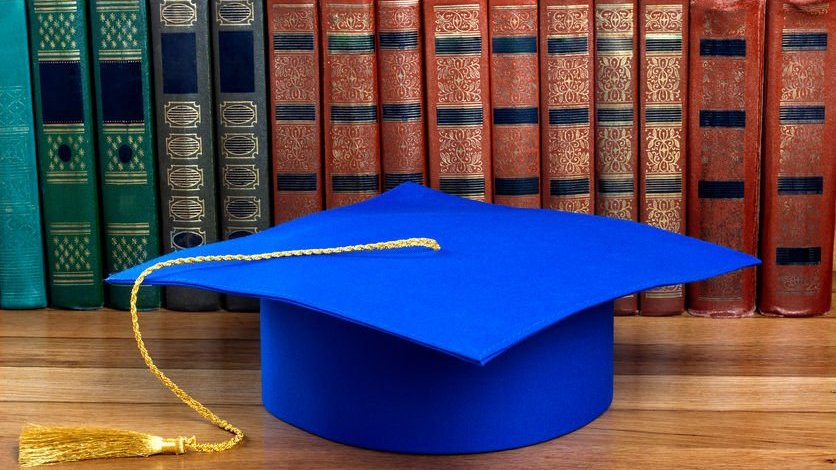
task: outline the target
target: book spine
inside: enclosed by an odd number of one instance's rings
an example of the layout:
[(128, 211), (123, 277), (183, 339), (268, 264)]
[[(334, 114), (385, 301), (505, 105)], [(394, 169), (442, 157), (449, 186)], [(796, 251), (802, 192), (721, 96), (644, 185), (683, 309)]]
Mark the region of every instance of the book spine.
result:
[[(690, 53), (689, 153), (688, 167), (689, 179), (687, 227), (689, 235), (754, 255), (757, 251), (761, 123), (761, 104), (765, 0), (742, 0), (736, 3), (714, 0), (692, 2), (690, 14)], [(688, 285), (688, 310), (693, 315), (713, 317), (748, 317), (754, 313), (756, 272), (753, 267)]]
[(380, 155), (377, 75), (378, 71), (375, 47), (375, 6), (373, 0), (324, 0), (322, 4), (323, 82), (324, 131), (325, 141), (325, 196), (327, 208), (334, 208), (362, 201), (380, 193)]
[(410, 181), (419, 184), (426, 184), (427, 179), (426, 130), (424, 91), (423, 40), (421, 26), (422, 14), (420, 0), (378, 0), (377, 5), (377, 47), (379, 58), (379, 79), (381, 106), (381, 153), (384, 190), (389, 190), (404, 182)]
[[(105, 268), (108, 273), (118, 272), (159, 256), (159, 242), (157, 206), (156, 157), (155, 152), (146, 2), (137, 0), (91, 0), (91, 26), (98, 126), (97, 138), (101, 180), (102, 214), (104, 226)], [(130, 287), (108, 285), (106, 305), (118, 309), (129, 309)], [(144, 286), (140, 289), (137, 305), (143, 310), (160, 308), (160, 290), (156, 287)]]
[(763, 261), (760, 288), (760, 312), (766, 315), (797, 316), (821, 315), (829, 311), (831, 304), (831, 285), (835, 184), (834, 145), (826, 140), (836, 134), (836, 53), (832, 44), (828, 43), (836, 29), (836, 5), (832, 2), (795, 6), (803, 2), (782, 1), (775, 3), (767, 19), (766, 98), (764, 116), (764, 182), (761, 257)]
[(31, 51), (39, 168), (41, 186), (48, 272), (49, 303), (52, 307), (68, 309), (97, 309), (104, 304), (99, 216), (99, 203), (92, 92), (88, 36), (87, 1), (71, 0), (60, 3), (48, 0), (28, 0)]
[[(209, 0), (150, 0), (151, 40), (153, 54), (157, 135), (157, 150), (159, 158), (161, 217), (161, 235), (163, 251), (167, 253), (202, 245), (218, 240), (215, 181), (213, 115), (212, 106), (211, 59), (209, 47)], [(166, 308), (189, 311), (216, 310), (219, 306), (219, 296), (214, 293), (180, 287), (167, 287), (164, 291)]]
[[(637, 39), (636, 35), (637, 25), (636, 1), (618, 0), (595, 0), (596, 86), (596, 173), (597, 180), (596, 214), (605, 216), (637, 221), (639, 213), (637, 196), (638, 164), (638, 129), (637, 102), (638, 86)], [(638, 312), (638, 295), (631, 295), (616, 299), (614, 309), (616, 315), (630, 315)]]
[(492, 203), (491, 118), (489, 76), (488, 22), (486, 0), (425, 0), (424, 5), (428, 123), (429, 174), (432, 187), (451, 194)]
[[(253, 0), (212, 0), (212, 27), (214, 82), (219, 187), (218, 195), (221, 208), (220, 230), (222, 239), (233, 239), (261, 231), (270, 226), (268, 165), (267, 102), (264, 62), (263, 17), (262, 1)], [(252, 311), (258, 308), (258, 300), (234, 296), (224, 296), (224, 308), (235, 311)]]
[[(639, 25), (640, 49), (643, 53), (640, 60), (640, 130), (639, 155), (640, 169), (639, 214), (641, 222), (683, 235), (686, 231), (684, 182), (686, 165), (686, 128), (685, 121), (688, 86), (688, 65), (687, 52), (689, 0), (639, 0)], [(640, 295), (641, 315), (679, 315), (685, 310), (684, 286), (680, 284), (645, 291)]]
[(46, 306), (46, 292), (39, 203), (34, 121), (32, 110), (32, 100), (28, 51), (26, 8), (24, 2), (3, 2), (3, 12), (0, 16), (0, 61), (5, 69), (0, 76), (0, 308), (7, 309), (39, 308)]
[(275, 182), (273, 219), (275, 223), (282, 223), (323, 209), (322, 162), (322, 130), (320, 84), (320, 30), (318, 12), (318, 2), (314, 0), (268, 0), (267, 9), (270, 63), (269, 73), (271, 88), (271, 103), (273, 107), (272, 132), (272, 153)]
[(539, 116), (539, 68), (537, 51), (538, 29), (538, 11), (537, 0), (489, 0), (489, 22), (491, 45), (490, 74), (492, 113), (492, 137), (494, 202), (510, 206), (539, 208), (541, 204), (540, 197), (540, 139)]
[(594, 213), (595, 182), (594, 177), (595, 134), (594, 113), (595, 106), (594, 77), (595, 66), (594, 51), (594, 9), (592, 0), (541, 0), (540, 5), (540, 83), (542, 135), (541, 142), (543, 179), (542, 198), (544, 207), (559, 210), (590, 214)]

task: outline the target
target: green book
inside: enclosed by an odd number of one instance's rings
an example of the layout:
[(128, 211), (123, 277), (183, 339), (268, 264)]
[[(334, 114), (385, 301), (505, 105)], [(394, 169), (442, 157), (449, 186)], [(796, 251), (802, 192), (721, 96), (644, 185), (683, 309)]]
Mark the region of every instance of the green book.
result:
[(57, 308), (76, 309), (96, 309), (103, 305), (103, 292), (100, 248), (98, 191), (96, 170), (92, 89), (91, 85), (86, 0), (27, 0), (29, 11), (29, 24), (38, 154), (46, 245), (50, 305)]
[[(108, 274), (118, 272), (158, 256), (160, 252), (158, 228), (156, 166), (148, 38), (147, 8), (145, 0), (92, 0), (90, 4), (94, 77), (96, 85), (96, 107), (98, 123), (98, 140), (104, 239), (105, 268)], [(107, 286), (107, 306), (126, 310), (129, 306), (130, 286)], [(160, 308), (160, 288), (143, 286), (140, 290), (137, 306), (145, 310)]]
[(46, 296), (37, 174), (36, 152), (28, 51), (27, 25), (25, 4), (18, 0), (0, 0), (0, 62), (2, 69), (0, 76), (0, 309), (40, 308), (46, 306)]

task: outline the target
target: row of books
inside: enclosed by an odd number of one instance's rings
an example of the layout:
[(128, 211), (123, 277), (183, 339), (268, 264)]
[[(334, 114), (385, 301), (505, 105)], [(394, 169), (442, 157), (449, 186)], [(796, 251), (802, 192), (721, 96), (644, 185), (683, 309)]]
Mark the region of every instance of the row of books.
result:
[[(12, 71), (0, 77), (0, 139), (0, 206), (0, 308), (35, 308), (49, 304), (63, 308), (127, 307), (125, 287), (102, 287), (102, 272), (115, 272), (171, 250), (242, 236), (311, 212), (357, 202), (405, 181), (424, 183), (456, 195), (508, 205), (557, 209), (636, 220), (762, 256), (759, 290), (755, 268), (687, 286), (667, 286), (617, 300), (616, 314), (677, 315), (687, 307), (696, 316), (745, 316), (754, 313), (759, 292), (761, 313), (790, 316), (823, 314), (829, 309), (833, 222), (833, 149), (825, 142), (835, 122), (824, 110), (834, 99), (833, 54), (826, 44), (836, 16), (828, 1), (789, 0), (331, 0), (88, 0), (28, 0), (25, 7), (15, 2), (3, 18), (1, 56)], [(180, 310), (212, 310), (220, 305), (218, 296), (168, 287), (165, 306)], [(139, 305), (150, 310), (161, 305), (159, 289), (142, 287)], [(225, 309), (253, 309), (251, 301), (227, 297)], [(43, 210), (43, 235), (37, 216)]]

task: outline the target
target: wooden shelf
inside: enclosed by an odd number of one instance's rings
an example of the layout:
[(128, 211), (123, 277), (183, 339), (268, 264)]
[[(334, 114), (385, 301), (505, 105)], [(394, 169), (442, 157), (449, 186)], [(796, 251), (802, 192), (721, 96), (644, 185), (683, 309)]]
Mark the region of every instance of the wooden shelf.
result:
[[(805, 319), (773, 319), (760, 317), (736, 320), (715, 320), (686, 317), (621, 317), (615, 319), (615, 399), (609, 412), (575, 433), (535, 446), (498, 453), (458, 456), (409, 456), (350, 448), (313, 436), (273, 418), (260, 405), (258, 314), (234, 313), (186, 313), (164, 311), (141, 313), (142, 330), (155, 361), (183, 388), (249, 434), (245, 446), (219, 454), (173, 456), (66, 464), (56, 468), (303, 468), (377, 469), (470, 468), (720, 468), (805, 468), (835, 462), (836, 445), (836, 316)], [(83, 312), (41, 311), (0, 311), (0, 468), (13, 468), (17, 458), (16, 438), (23, 423), (112, 426), (166, 435), (195, 434), (202, 442), (227, 438), (179, 402), (145, 370), (133, 343), (128, 313), (112, 311)]]

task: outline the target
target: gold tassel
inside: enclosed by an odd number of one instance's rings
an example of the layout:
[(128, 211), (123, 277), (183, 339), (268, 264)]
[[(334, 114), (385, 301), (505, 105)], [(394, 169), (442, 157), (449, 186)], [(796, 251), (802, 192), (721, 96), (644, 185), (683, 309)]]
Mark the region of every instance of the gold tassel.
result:
[(181, 454), (185, 452), (184, 437), (169, 439), (138, 432), (104, 428), (70, 427), (49, 427), (37, 425), (25, 425), (22, 431), (19, 442), (19, 466), (28, 467), (54, 463), (102, 458), (125, 457), (145, 457), (158, 454)]
[(183, 402), (207, 420), (233, 436), (225, 441), (210, 443), (198, 443), (194, 436), (169, 439), (142, 433), (107, 428), (24, 426), (19, 441), (19, 465), (29, 467), (52, 463), (104, 458), (149, 456), (160, 454), (181, 454), (187, 452), (219, 452), (230, 449), (242, 442), (244, 438), (243, 431), (218, 416), (178, 386), (156, 366), (147, 350), (140, 331), (136, 304), (139, 287), (147, 276), (156, 270), (177, 265), (211, 262), (246, 261), (256, 261), (288, 257), (308, 256), (421, 247), (437, 251), (442, 249), (436, 240), (428, 238), (411, 238), (391, 241), (348, 246), (279, 251), (247, 255), (215, 255), (178, 258), (156, 263), (139, 274), (133, 284), (130, 296), (130, 314), (135, 340), (141, 356), (149, 370), (161, 383)]

